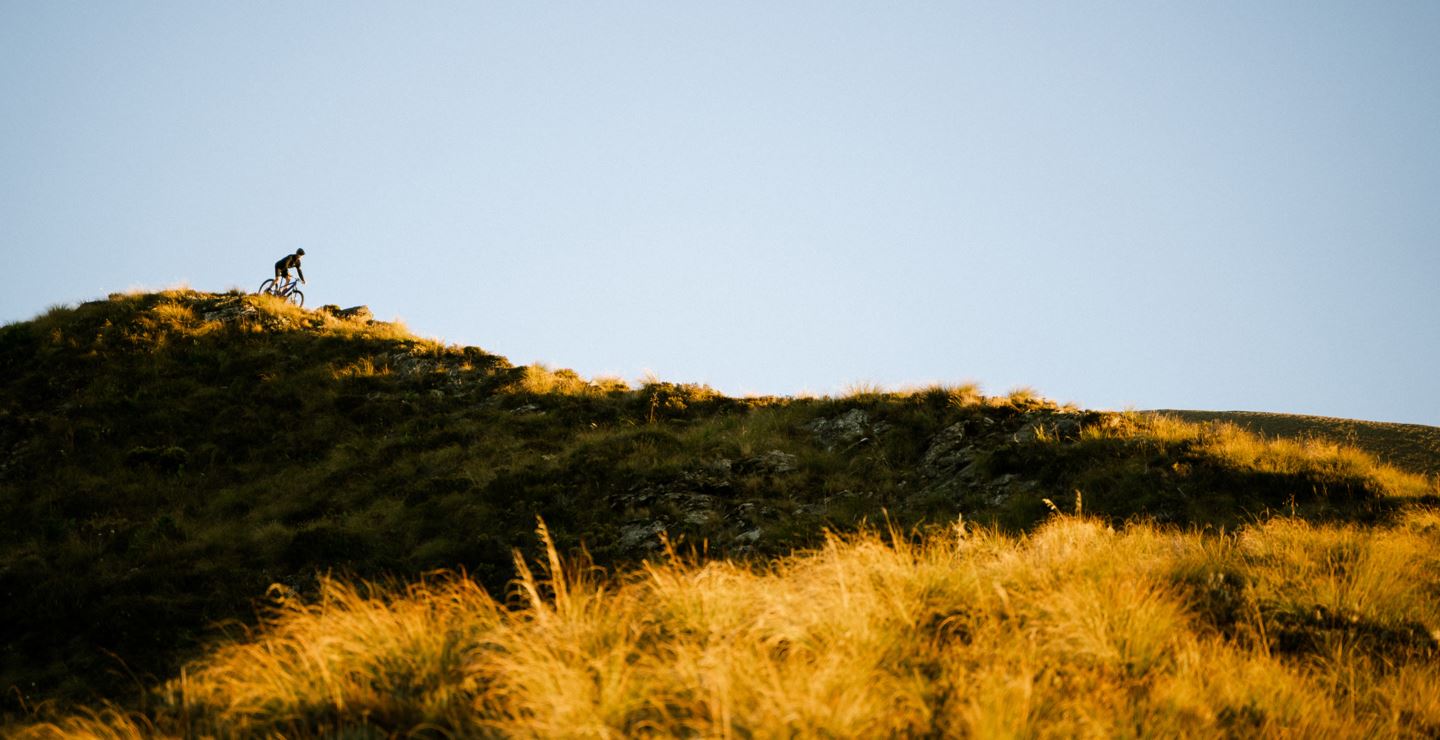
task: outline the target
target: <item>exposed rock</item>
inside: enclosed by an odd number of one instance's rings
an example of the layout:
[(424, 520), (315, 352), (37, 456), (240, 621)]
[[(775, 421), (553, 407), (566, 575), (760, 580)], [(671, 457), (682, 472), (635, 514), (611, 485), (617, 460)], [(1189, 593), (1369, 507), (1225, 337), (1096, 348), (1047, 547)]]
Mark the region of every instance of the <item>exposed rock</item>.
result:
[(971, 442), (975, 436), (969, 427), (974, 426), (974, 422), (959, 422), (943, 430), (933, 438), (921, 462), (921, 474), (930, 477), (937, 477), (950, 475), (970, 465), (978, 454)]
[(1022, 444), (1036, 441), (1044, 438), (1045, 432), (1045, 423), (1038, 421), (1032, 421), (1022, 425), (1018, 430), (1011, 435), (1011, 441)]
[[(753, 526), (728, 537), (729, 543), (726, 549), (730, 555), (740, 557), (755, 554), (759, 549), (759, 544), (762, 538), (762, 531), (760, 527)], [(723, 541), (718, 538), (717, 541)]]
[(368, 322), (373, 321), (373, 314), (367, 306), (361, 305), (343, 309), (335, 304), (326, 304), (316, 310), (342, 320), (362, 322)]
[(745, 459), (734, 465), (736, 472), (743, 474), (775, 475), (797, 471), (797, 456), (778, 450), (771, 450), (758, 456)]
[(772, 476), (797, 471), (797, 456), (778, 450), (771, 450), (760, 455), (737, 461), (721, 458), (696, 466), (686, 471), (676, 483), (683, 488), (701, 491), (712, 491), (724, 493), (733, 487), (737, 476)]
[(696, 509), (698, 510), (687, 511), (684, 516), (685, 523), (692, 526), (699, 526), (715, 522), (719, 520), (719, 515), (714, 511), (707, 509)]
[(659, 550), (661, 546), (660, 537), (666, 530), (665, 525), (658, 521), (632, 523), (621, 528), (618, 544), (625, 550)]
[(690, 492), (671, 492), (661, 497), (663, 501), (687, 512), (703, 510), (708, 511), (712, 509), (716, 499), (709, 495)]
[(351, 321), (364, 322), (368, 322), (373, 320), (373, 314), (368, 306), (362, 305), (352, 307), (335, 311), (334, 315), (338, 318)]
[(429, 374), (443, 369), (440, 362), (428, 356), (419, 356), (404, 352), (400, 352), (389, 355), (389, 364), (392, 370), (400, 374), (413, 375)]
[(818, 419), (806, 425), (805, 429), (813, 433), (817, 441), (829, 451), (841, 446), (854, 446), (884, 431), (886, 425), (880, 424), (872, 425), (866, 412), (860, 409), (852, 409), (836, 417)]
[(1075, 413), (1062, 412), (1031, 414), (1026, 416), (1027, 421), (1012, 435), (1011, 440), (1018, 443), (1024, 443), (1042, 440), (1067, 442), (1077, 440), (1082, 430), (1086, 427), (1102, 421), (1103, 415), (1095, 412)]
[(729, 488), (732, 484), (734, 464), (728, 459), (721, 458), (714, 461), (693, 468), (685, 472), (681, 479), (683, 483), (688, 486), (704, 490)]
[(1079, 439), (1081, 432), (1088, 428), (1109, 422), (1110, 417), (1118, 417), (1118, 415), (1092, 411), (1084, 411), (1082, 412), (1068, 412), (1055, 415), (1054, 420), (1056, 433), (1061, 440), (1071, 441)]
[(209, 310), (203, 313), (201, 317), (203, 321), (212, 321), (233, 322), (244, 318), (256, 316), (259, 312), (257, 308), (238, 298), (226, 299), (218, 302)]

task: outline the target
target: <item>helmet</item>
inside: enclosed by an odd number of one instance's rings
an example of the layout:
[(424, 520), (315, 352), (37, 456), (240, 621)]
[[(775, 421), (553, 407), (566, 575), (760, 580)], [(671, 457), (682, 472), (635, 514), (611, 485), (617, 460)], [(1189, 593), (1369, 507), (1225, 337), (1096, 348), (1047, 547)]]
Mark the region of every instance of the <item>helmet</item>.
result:
[(296, 252), (297, 256), (301, 256), (305, 255), (305, 251), (303, 248), (299, 248)]

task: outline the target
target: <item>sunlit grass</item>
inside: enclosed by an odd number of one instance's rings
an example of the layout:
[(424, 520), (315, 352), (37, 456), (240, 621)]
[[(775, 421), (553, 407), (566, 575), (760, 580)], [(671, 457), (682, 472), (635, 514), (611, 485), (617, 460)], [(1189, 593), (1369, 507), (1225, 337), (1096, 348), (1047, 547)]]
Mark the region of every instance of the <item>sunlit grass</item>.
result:
[(1033, 388), (1027, 386), (1015, 387), (1007, 393), (1005, 398), (1011, 405), (1020, 408), (1040, 405), (1044, 405), (1045, 399)]
[[(851, 656), (866, 640), (844, 645), (784, 621), (808, 612), (819, 632), (896, 639), (862, 611), (859, 622), (824, 623), (837, 602), (768, 580), (803, 566), (761, 560), (889, 516), (906, 527), (949, 521), (958, 513), (1010, 533), (1002, 547), (971, 534), (967, 548), (1009, 549), (1017, 565), (1061, 547), (1040, 534), (1017, 541), (1047, 516), (1043, 497), (1069, 511), (1074, 490), (1083, 489), (1086, 513), (1111, 525), (1142, 518), (1234, 528), (1279, 512), (1301, 518), (1387, 522), (1399, 506), (1440, 494), (1434, 483), (1326, 441), (1266, 439), (1227, 427), (1062, 407), (1030, 391), (987, 397), (975, 383), (891, 389), (863, 385), (847, 396), (732, 398), (701, 384), (584, 378), (570, 370), (512, 367), (502, 356), (413, 336), (402, 324), (336, 317), (333, 310), (296, 308), (271, 297), (178, 290), (56, 307), (49, 315), (0, 331), (12, 363), (4, 414), (13, 431), (1, 476), (6, 540), (0, 571), (16, 589), (0, 610), (27, 657), (2, 666), (19, 702), (127, 695), (129, 684), (93, 646), (117, 635), (114, 652), (139, 674), (167, 673), (210, 621), (252, 616), (251, 602), (277, 579), (312, 596), (313, 575), (330, 567), (368, 577), (462, 566), (497, 594), (511, 573), (509, 547), (533, 541), (534, 516), (543, 514), (567, 551), (585, 540), (604, 565), (630, 567), (655, 548), (662, 528), (680, 543), (756, 559), (674, 571), (673, 578), (710, 577), (732, 584), (702, 597), (706, 610), (750, 626), (690, 622), (684, 627), (770, 643), (771, 653), (839, 661), (814, 674), (805, 662), (742, 663), (719, 673), (721, 643), (656, 642), (669, 651), (665, 671), (688, 665), (689, 688), (663, 688), (661, 704), (620, 702), (585, 722), (630, 732), (773, 726), (835, 733), (841, 725), (903, 735), (914, 727), (1025, 728), (1057, 713), (1044, 651), (959, 660), (954, 649), (899, 676), (853, 672), (849, 660), (901, 660), (909, 642), (880, 658)], [(1104, 669), (1125, 685), (1219, 649), (1172, 642), (1171, 633), (1209, 624), (1221, 645), (1271, 646), (1335, 665), (1353, 695), (1418, 696), (1435, 685), (1424, 670), (1358, 682), (1376, 645), (1412, 645), (1433, 616), (1405, 581), (1440, 563), (1410, 558), (1410, 532), (1391, 540), (1358, 529), (1325, 547), (1284, 544), (1296, 580), (1238, 581), (1256, 557), (1231, 537), (1202, 540), (1177, 561), (1184, 574), (1086, 582), (1109, 565), (1060, 566), (997, 582), (998, 565), (960, 556), (924, 587), (957, 604), (925, 630), (996, 629), (1006, 621), (966, 623), (969, 614), (1012, 614), (1088, 672)], [(371, 720), (396, 727), (431, 714), (459, 726), (520, 721), (469, 696), (461, 704), (375, 705)], [(636, 589), (647, 579), (629, 570), (588, 603), (635, 615), (624, 630), (668, 629)], [(896, 687), (897, 726), (873, 719), (869, 683)], [(356, 721), (349, 709), (332, 707), (274, 722)], [(822, 440), (823, 423), (849, 418), (860, 439)], [(623, 686), (659, 686), (640, 660), (620, 674)], [(1102, 525), (1065, 535), (1084, 549), (1114, 537)], [(1331, 629), (1353, 618), (1365, 626), (1360, 653)], [(942, 664), (963, 673), (964, 698), (938, 682)], [(1049, 610), (1003, 612), (1003, 608), (1050, 593)], [(948, 446), (973, 448), (946, 461), (928, 452)], [(1404, 575), (1397, 591), (1375, 579), (1381, 571)], [(963, 582), (955, 563), (992, 580)], [(493, 629), (524, 630), (502, 613)], [(809, 720), (785, 714), (798, 701)], [(208, 708), (196, 721), (221, 722)]]
[(390, 371), (388, 365), (377, 363), (375, 358), (366, 356), (359, 358), (334, 369), (331, 375), (337, 380), (341, 380), (388, 375)]
[[(1357, 448), (1318, 438), (1267, 438), (1229, 423), (1194, 423), (1163, 415), (1142, 415), (1130, 413), (1113, 417), (1112, 423), (1092, 426), (1083, 432), (1085, 437), (1093, 439), (1129, 439), (1166, 448), (1184, 447), (1230, 470), (1269, 474), (1311, 477), (1322, 487), (1328, 482), (1338, 486), (1361, 482), (1391, 497), (1412, 498), (1436, 493), (1436, 483), (1425, 476), (1398, 469)], [(1325, 490), (1313, 492), (1324, 496)]]
[(523, 374), (516, 388), (523, 392), (533, 394), (547, 394), (570, 395), (581, 393), (588, 389), (589, 384), (575, 372), (567, 369), (553, 370), (543, 364), (538, 363), (522, 367)]
[(838, 397), (843, 400), (859, 401), (879, 399), (889, 395), (893, 392), (882, 384), (870, 381), (858, 381), (844, 385)]
[(846, 385), (832, 400), (856, 402), (880, 402), (919, 398), (942, 399), (959, 408), (987, 402), (978, 383), (968, 381), (960, 384), (939, 383), (916, 385), (902, 385), (893, 387), (874, 382), (857, 382)]
[[(566, 565), (548, 545), (538, 571), (517, 559), (518, 581), (506, 607), (462, 577), (435, 577), (406, 586), (377, 587), (326, 580), (314, 601), (283, 595), (263, 628), (248, 639), (218, 648), (158, 691), (159, 707), (140, 720), (110, 711), (26, 729), (31, 738), (86, 731), (123, 738), (149, 722), (166, 732), (301, 736), (369, 727), (378, 732), (550, 736), (702, 735), (707, 736), (1080, 735), (1424, 737), (1440, 730), (1440, 668), (1435, 664), (1440, 531), (1434, 511), (1418, 510), (1379, 530), (1278, 520), (1228, 535), (1205, 535), (1138, 525), (1117, 531), (1097, 521), (1061, 515), (1026, 537), (954, 526), (915, 540), (897, 533), (832, 536), (822, 548), (764, 564), (695, 562), (679, 555), (618, 576), (603, 576), (579, 562)], [(1340, 622), (1292, 617), (1317, 610), (1342, 610)]]

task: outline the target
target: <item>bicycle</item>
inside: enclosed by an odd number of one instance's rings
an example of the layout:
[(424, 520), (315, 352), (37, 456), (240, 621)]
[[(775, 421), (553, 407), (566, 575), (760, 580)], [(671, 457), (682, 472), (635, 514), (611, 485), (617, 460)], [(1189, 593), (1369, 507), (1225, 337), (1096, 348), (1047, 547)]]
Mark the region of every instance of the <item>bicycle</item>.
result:
[(302, 307), (304, 302), (304, 294), (297, 287), (299, 282), (296, 278), (277, 285), (275, 278), (271, 278), (263, 282), (257, 291), (258, 294), (267, 294), (276, 296), (298, 307)]

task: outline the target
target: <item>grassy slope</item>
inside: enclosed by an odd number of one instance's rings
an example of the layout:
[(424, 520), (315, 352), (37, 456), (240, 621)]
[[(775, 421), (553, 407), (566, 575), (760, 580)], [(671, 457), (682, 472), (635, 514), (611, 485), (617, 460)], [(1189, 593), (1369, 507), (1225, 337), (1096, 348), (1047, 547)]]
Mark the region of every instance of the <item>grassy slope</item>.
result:
[(1263, 442), (1229, 427), (1203, 427), (1137, 415), (1098, 414), (1062, 409), (1024, 393), (984, 399), (968, 387), (819, 399), (727, 398), (701, 387), (654, 382), (638, 389), (510, 363), (484, 351), (419, 340), (395, 325), (344, 320), (263, 298), (186, 292), (116, 296), (0, 328), (0, 620), (16, 638), (4, 643), (0, 673), (8, 701), (126, 695), (138, 675), (171, 675), (181, 660), (201, 654), (209, 626), (223, 620), (253, 621), (253, 605), (272, 583), (313, 596), (325, 571), (370, 578), (462, 567), (494, 594), (512, 577), (511, 550), (535, 548), (534, 521), (543, 516), (562, 552), (584, 545), (599, 564), (617, 568), (655, 554), (660, 530), (715, 555), (761, 558), (820, 543), (824, 528), (848, 529), (889, 516), (903, 528), (965, 517), (1018, 531), (1046, 518), (1045, 498), (1067, 501), (1083, 490), (1088, 513), (1118, 522), (1136, 515), (1167, 522), (1233, 526), (1268, 509), (1283, 508), (1306, 516), (1384, 521), (1407, 502), (1430, 500), (1435, 483), (1379, 465), (1365, 454), (1322, 443)]
[(1184, 410), (1164, 410), (1156, 412), (1193, 422), (1228, 422), (1259, 434), (1275, 437), (1297, 438), (1311, 436), (1355, 446), (1395, 466), (1434, 476), (1440, 476), (1440, 428), (1422, 425), (1390, 423), (1326, 417), (1238, 411), (1220, 412)]
[(723, 560), (700, 564), (674, 560), (619, 579), (596, 579), (583, 563), (565, 566), (552, 547), (537, 577), (525, 565), (512, 607), (502, 607), (467, 579), (433, 578), (401, 589), (328, 582), (313, 603), (284, 596), (257, 636), (220, 647), (156, 690), (147, 711), (71, 715), (24, 728), (21, 737), (269, 736), (280, 737), (668, 736), (909, 737), (1433, 737), (1440, 732), (1440, 603), (1440, 512), (1409, 511), (1390, 526), (1313, 525), (1283, 516), (1228, 535), (1182, 533), (1140, 523), (1118, 531), (1092, 519), (1060, 516), (1022, 538), (958, 527), (921, 538), (863, 536), (832, 539), (821, 549), (758, 569)]

